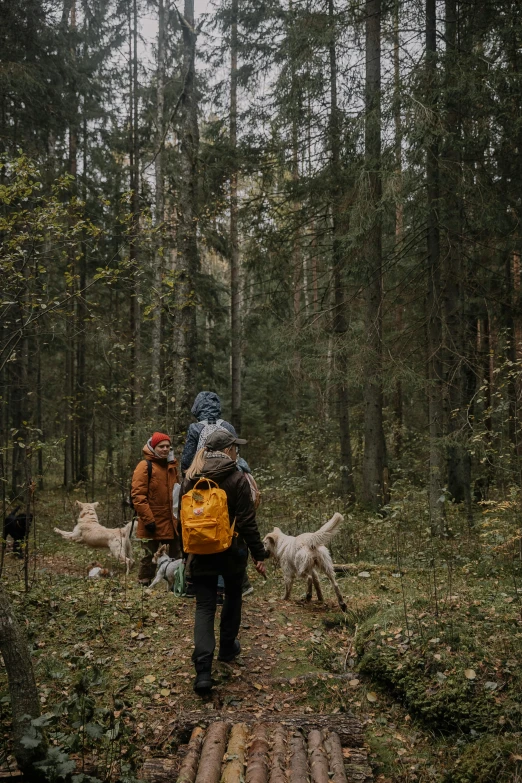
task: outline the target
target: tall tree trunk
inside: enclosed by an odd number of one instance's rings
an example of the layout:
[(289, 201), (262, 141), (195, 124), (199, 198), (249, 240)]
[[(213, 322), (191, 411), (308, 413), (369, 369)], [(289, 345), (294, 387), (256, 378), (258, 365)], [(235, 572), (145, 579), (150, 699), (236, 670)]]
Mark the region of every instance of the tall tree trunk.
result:
[(382, 276), (381, 165), (381, 95), (380, 50), (381, 0), (366, 0), (366, 90), (365, 155), (372, 225), (365, 239), (367, 278), (365, 284), (365, 329), (367, 338), (364, 395), (364, 444), (362, 498), (365, 505), (376, 510), (388, 501), (388, 482), (386, 473), (386, 448), (383, 429), (382, 348), (382, 309), (383, 303)]
[(16, 761), (26, 780), (35, 781), (44, 780), (45, 775), (34, 769), (33, 765), (45, 757), (47, 749), (47, 742), (44, 734), (40, 733), (40, 743), (35, 747), (27, 747), (23, 740), (27, 736), (36, 738), (36, 730), (30, 723), (41, 715), (37, 688), (27, 638), (22, 625), (18, 622), (4, 588), (0, 583), (0, 650), (6, 670), (10, 696), (13, 728), (13, 748)]
[(44, 478), (43, 453), (44, 431), (43, 410), (42, 387), (42, 366), (40, 329), (37, 324), (36, 341), (36, 424), (38, 432), (38, 438), (39, 442), (37, 456), (38, 486), (38, 490), (44, 491)]
[[(75, 370), (74, 321), (75, 302), (74, 297), (76, 285), (75, 280), (75, 271), (76, 263), (73, 251), (69, 259), (69, 265), (70, 281), (67, 292), (70, 298), (67, 304), (65, 345), (65, 400), (66, 406), (65, 427), (64, 462), (64, 487), (68, 491), (72, 488), (74, 477), (74, 457), (75, 407), (74, 403), (75, 395), (74, 370)], [(72, 122), (69, 128), (69, 172), (73, 180), (73, 188), (76, 179), (77, 171), (77, 128)], [(76, 2), (73, 0), (70, 13), (70, 29), (75, 35), (76, 27)], [(75, 101), (75, 84), (72, 85), (73, 99)], [(74, 49), (72, 55), (74, 59)]]
[(241, 332), (240, 309), (240, 271), (238, 225), (238, 197), (237, 193), (238, 181), (237, 142), (237, 97), (238, 63), (238, 0), (231, 0), (231, 60), (230, 83), (230, 151), (232, 159), (232, 165), (230, 177), (230, 277), (231, 299), (231, 386), (232, 408), (232, 422), (237, 431), (241, 431)]
[(26, 452), (30, 435), (28, 427), (29, 413), (28, 381), (29, 377), (29, 339), (25, 322), (27, 318), (28, 306), (28, 267), (25, 263), (20, 273), (24, 279), (24, 288), (18, 307), (18, 322), (22, 331), (22, 336), (16, 356), (9, 366), (9, 400), (8, 407), (11, 411), (12, 472), (11, 481), (11, 499), (18, 501), (24, 496)]
[(197, 195), (197, 160), (199, 144), (199, 135), (197, 111), (198, 103), (195, 79), (195, 56), (197, 33), (194, 28), (194, 0), (185, 0), (184, 13), (181, 19), (183, 34), (183, 64), (184, 88), (181, 103), (180, 142), (180, 171), (178, 195), (177, 256), (177, 294), (175, 322), (176, 340), (174, 385), (176, 395), (173, 431), (181, 434), (190, 421), (190, 410), (197, 383), (197, 334), (195, 280), (199, 266), (197, 239), (198, 200)]
[(455, 93), (455, 73), (458, 67), (457, 19), (457, 0), (445, 0), (445, 134), (443, 159), (445, 167), (443, 201), (446, 244), (444, 250), (443, 278), (445, 364), (448, 446), (447, 450), (448, 470), (448, 493), (457, 502), (464, 502), (471, 522), (471, 458), (466, 444), (467, 422), (467, 372), (468, 356), (470, 348), (466, 340), (466, 322), (464, 293), (465, 261), (461, 245), (462, 228), (461, 223), (462, 206), (461, 199), (461, 172), (458, 138), (460, 131), (459, 101)]
[(427, 218), (427, 269), (428, 285), (426, 305), (427, 310), (428, 350), (428, 402), (429, 424), (429, 505), (432, 535), (442, 535), (445, 528), (445, 506), (443, 501), (444, 479), (443, 418), (444, 412), (443, 397), (442, 331), (440, 251), (440, 236), (438, 212), (439, 204), (439, 170), (438, 159), (439, 149), (435, 119), (437, 115), (436, 78), (436, 62), (437, 58), (436, 37), (436, 0), (426, 0), (426, 73), (428, 104), (432, 118), (426, 152)]
[[(484, 388), (484, 407), (485, 411), (484, 424), (486, 432), (486, 444), (487, 452), (486, 473), (484, 480), (486, 491), (493, 479), (493, 432), (492, 409), (494, 374), (494, 363), (493, 338), (490, 320), (490, 314), (487, 308), (482, 323), (482, 338), (481, 342), (482, 354), (482, 380)], [(484, 497), (481, 499), (488, 499)]]
[[(86, 345), (88, 314), (86, 298), (87, 270), (87, 243), (83, 241), (81, 255), (79, 260), (78, 291), (76, 320), (77, 360), (76, 383), (76, 415), (78, 450), (78, 458), (76, 476), (76, 480), (85, 483), (88, 479), (88, 443), (89, 413), (87, 407), (87, 386), (86, 365), (87, 349)], [(85, 101), (84, 97), (83, 140), (82, 200), (86, 204), (87, 196), (88, 134)], [(84, 56), (88, 53), (84, 51)]]
[[(400, 253), (403, 240), (403, 226), (404, 220), (402, 198), (402, 140), (403, 136), (401, 110), (400, 54), (400, 0), (395, 0), (393, 19), (393, 52), (394, 74), (394, 101), (393, 105), (395, 162), (397, 181), (396, 187), (399, 194), (395, 208), (395, 243), (396, 253)], [(395, 417), (395, 433), (394, 452), (396, 458), (400, 458), (402, 451), (403, 429), (403, 396), (402, 381), (400, 377), (396, 382), (393, 406)], [(396, 306), (395, 320), (397, 336), (401, 335), (403, 331), (403, 302), (399, 300)]]
[(138, 240), (140, 217), (140, 209), (139, 190), (140, 186), (139, 167), (139, 140), (138, 131), (139, 109), (138, 78), (138, 19), (137, 0), (132, 0), (132, 12), (129, 19), (130, 35), (129, 47), (131, 52), (130, 67), (130, 151), (129, 155), (131, 198), (131, 228), (132, 234), (129, 247), (129, 253), (131, 284), (131, 294), (129, 300), (130, 354), (130, 403), (132, 452), (136, 452), (136, 427), (141, 417), (141, 312), (139, 298), (138, 253)]
[(153, 273), (153, 295), (155, 302), (153, 310), (151, 359), (151, 381), (152, 403), (156, 410), (158, 418), (163, 407), (161, 401), (161, 361), (162, 339), (162, 291), (164, 268), (164, 243), (165, 233), (163, 229), (165, 217), (164, 168), (164, 129), (165, 83), (165, 5), (164, 0), (158, 0), (158, 39), (156, 87), (156, 128), (155, 189), (155, 217), (156, 239)]
[(330, 35), (329, 44), (330, 79), (330, 116), (329, 120), (331, 179), (332, 243), (332, 255), (334, 299), (333, 331), (336, 338), (335, 399), (340, 438), (340, 475), (342, 495), (349, 500), (355, 500), (349, 410), (348, 378), (349, 366), (346, 346), (347, 318), (347, 308), (343, 275), (344, 267), (344, 252), (342, 244), (342, 204), (343, 188), (340, 179), (340, 135), (339, 112), (337, 100), (337, 71), (336, 28), (334, 14), (334, 0), (328, 1)]

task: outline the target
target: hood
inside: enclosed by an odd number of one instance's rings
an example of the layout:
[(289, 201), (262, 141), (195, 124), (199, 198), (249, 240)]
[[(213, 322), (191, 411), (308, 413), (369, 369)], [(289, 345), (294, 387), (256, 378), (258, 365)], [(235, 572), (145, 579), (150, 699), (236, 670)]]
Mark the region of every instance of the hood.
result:
[[(143, 454), (146, 459), (160, 462), (163, 458), (158, 457), (152, 448), (150, 438), (142, 449)], [(167, 457), (167, 463), (176, 463), (177, 461), (172, 450), (171, 450)]]
[(219, 397), (216, 393), (209, 391), (201, 391), (196, 397), (190, 413), (199, 421), (210, 419), (216, 419), (220, 417), (221, 411), (221, 402)]
[(203, 468), (199, 477), (206, 477), (217, 482), (237, 470), (237, 465), (231, 458), (226, 455), (219, 452), (215, 452), (207, 457), (203, 465)]

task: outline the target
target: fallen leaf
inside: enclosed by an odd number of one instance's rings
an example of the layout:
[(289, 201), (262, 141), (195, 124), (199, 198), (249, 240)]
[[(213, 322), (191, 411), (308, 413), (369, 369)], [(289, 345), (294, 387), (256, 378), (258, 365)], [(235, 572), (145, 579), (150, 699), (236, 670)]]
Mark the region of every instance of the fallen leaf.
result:
[(143, 681), (146, 683), (153, 683), (156, 681), (156, 677), (153, 675), (147, 675), (143, 677)]
[(353, 688), (355, 688), (359, 686), (360, 682), (358, 679), (353, 679), (349, 681), (349, 686)]
[(475, 670), (471, 669), (466, 669), (464, 672), (465, 677), (470, 680), (472, 680), (476, 678), (476, 674)]
[(361, 571), (363, 572), (358, 573), (358, 577), (363, 578), (370, 578), (370, 573), (366, 571)]
[(367, 700), (370, 702), (377, 702), (378, 700), (377, 694), (373, 692), (368, 692), (366, 695)]
[(165, 697), (170, 695), (170, 689), (166, 688), (162, 688), (160, 691), (160, 694)]
[(263, 686), (257, 683), (253, 683), (253, 687), (257, 690), (262, 690), (263, 688)]

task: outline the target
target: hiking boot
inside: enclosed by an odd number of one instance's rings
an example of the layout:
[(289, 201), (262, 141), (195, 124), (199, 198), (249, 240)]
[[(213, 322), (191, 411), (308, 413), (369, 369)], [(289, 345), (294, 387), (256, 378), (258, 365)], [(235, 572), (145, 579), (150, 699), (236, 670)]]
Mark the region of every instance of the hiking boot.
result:
[(233, 644), (231, 652), (225, 652), (220, 648), (218, 655), (218, 661), (225, 662), (229, 662), (235, 659), (239, 655), (241, 651), (241, 647), (240, 643), (238, 639), (236, 639)]
[(196, 596), (196, 591), (193, 582), (187, 582), (185, 587), (185, 591), (184, 596), (190, 598), (195, 598)]
[(245, 575), (243, 579), (242, 586), (242, 596), (244, 597), (252, 593), (253, 593), (253, 588), (245, 571)]
[(208, 694), (212, 688), (212, 680), (210, 671), (205, 671), (197, 673), (193, 686), (193, 688), (196, 694), (203, 697)]

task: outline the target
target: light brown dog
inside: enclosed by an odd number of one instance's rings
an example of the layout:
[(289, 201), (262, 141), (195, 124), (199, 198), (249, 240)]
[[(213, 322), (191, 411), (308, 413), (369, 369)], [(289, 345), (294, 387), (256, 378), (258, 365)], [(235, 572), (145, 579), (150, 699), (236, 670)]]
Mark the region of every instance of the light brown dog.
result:
[(323, 572), (332, 584), (341, 610), (345, 612), (347, 608), (335, 578), (332, 560), (330, 553), (326, 546), (337, 531), (344, 517), (339, 513), (335, 513), (333, 517), (317, 531), (312, 533), (304, 533), (296, 537), (284, 534), (279, 528), (275, 528), (272, 532), (266, 535), (263, 542), (266, 550), (275, 561), (281, 567), (285, 584), (285, 600), (289, 600), (295, 576), (307, 578), (307, 587), (306, 600), (310, 601), (312, 597), (312, 586), (315, 587), (318, 600), (322, 602), (323, 598), (318, 578), (317, 571)]
[(73, 530), (69, 532), (54, 528), (55, 532), (59, 534), (65, 539), (96, 549), (109, 549), (110, 553), (120, 562), (125, 564), (127, 574), (133, 564), (130, 534), (132, 522), (127, 523), (124, 527), (111, 529), (102, 526), (99, 522), (96, 510), (99, 503), (84, 503), (76, 501), (80, 509), (78, 521)]

